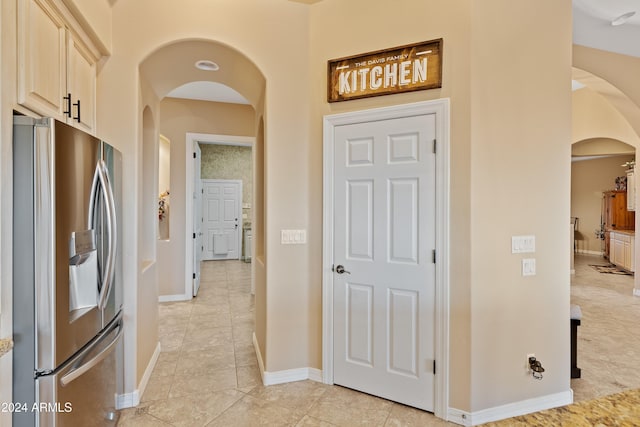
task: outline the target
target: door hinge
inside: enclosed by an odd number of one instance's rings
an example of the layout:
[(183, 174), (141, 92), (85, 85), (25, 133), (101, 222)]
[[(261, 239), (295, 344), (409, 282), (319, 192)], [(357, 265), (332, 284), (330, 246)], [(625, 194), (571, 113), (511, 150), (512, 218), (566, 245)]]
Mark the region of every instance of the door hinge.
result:
[(435, 376), (436, 372), (436, 361), (434, 358), (433, 363), (433, 373)]
[(432, 252), (432, 261), (435, 265), (436, 261), (436, 252), (435, 248)]
[(194, 151), (193, 156), (193, 158), (196, 159), (196, 154)]
[(196, 233), (193, 233), (193, 237), (195, 240), (196, 236)]
[(193, 273), (193, 279), (196, 279), (196, 273)]
[(437, 150), (437, 141), (435, 138), (433, 141), (433, 153), (435, 154)]

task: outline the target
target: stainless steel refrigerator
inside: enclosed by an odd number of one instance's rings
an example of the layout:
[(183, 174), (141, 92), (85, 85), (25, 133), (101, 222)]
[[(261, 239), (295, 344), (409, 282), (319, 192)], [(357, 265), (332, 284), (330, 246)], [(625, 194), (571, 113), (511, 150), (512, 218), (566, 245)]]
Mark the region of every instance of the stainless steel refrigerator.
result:
[(54, 119), (38, 119), (15, 115), (13, 130), (13, 192), (13, 323), (14, 327), (13, 378), (14, 427), (108, 426), (117, 424), (116, 394), (122, 383), (122, 275), (120, 226), (121, 208), (121, 154), (103, 141)]

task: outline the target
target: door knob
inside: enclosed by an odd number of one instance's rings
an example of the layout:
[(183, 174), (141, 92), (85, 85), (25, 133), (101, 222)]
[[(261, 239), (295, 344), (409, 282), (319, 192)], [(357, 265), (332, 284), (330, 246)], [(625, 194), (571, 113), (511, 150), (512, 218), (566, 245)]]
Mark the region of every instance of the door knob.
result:
[(351, 274), (351, 272), (346, 270), (345, 269), (343, 265), (339, 265), (335, 267), (335, 272), (339, 274), (345, 274), (343, 273), (350, 274)]

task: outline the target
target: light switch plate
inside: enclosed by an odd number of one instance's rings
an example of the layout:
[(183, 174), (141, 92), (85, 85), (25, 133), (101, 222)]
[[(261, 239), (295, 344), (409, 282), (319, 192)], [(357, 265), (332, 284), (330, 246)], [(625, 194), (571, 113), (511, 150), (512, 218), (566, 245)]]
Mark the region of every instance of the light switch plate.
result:
[(535, 276), (536, 274), (536, 259), (534, 258), (528, 258), (526, 259), (522, 259), (522, 276)]
[(306, 230), (281, 230), (281, 244), (306, 244)]
[(512, 254), (521, 253), (535, 253), (535, 235), (528, 235), (524, 236), (512, 236)]

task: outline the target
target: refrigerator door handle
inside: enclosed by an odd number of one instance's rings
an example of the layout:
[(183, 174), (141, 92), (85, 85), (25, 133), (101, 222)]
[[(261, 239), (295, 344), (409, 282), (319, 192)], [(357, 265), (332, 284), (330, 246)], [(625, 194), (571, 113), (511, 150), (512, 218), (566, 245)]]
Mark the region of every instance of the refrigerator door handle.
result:
[(110, 182), (108, 169), (104, 161), (100, 160), (99, 166), (102, 171), (102, 175), (103, 179), (101, 183), (105, 197), (107, 208), (107, 221), (109, 246), (106, 263), (106, 271), (105, 278), (106, 284), (103, 288), (99, 300), (99, 308), (104, 309), (107, 303), (107, 299), (112, 288), (114, 279), (116, 266), (117, 236), (117, 219), (115, 203), (112, 187)]
[(103, 310), (106, 305), (108, 296), (111, 288), (115, 271), (117, 240), (115, 202), (108, 176), (108, 171), (106, 165), (103, 160), (99, 160), (94, 176), (90, 198), (90, 206), (88, 220), (88, 228), (94, 229), (94, 221), (95, 211), (98, 207), (97, 200), (97, 192), (99, 187), (101, 191), (107, 211), (105, 217), (106, 221), (108, 243), (107, 256), (104, 267), (102, 271), (101, 283), (102, 283), (98, 300), (98, 307)]
[(94, 229), (94, 222), (95, 210), (98, 208), (96, 196), (97, 197), (98, 186), (100, 182), (99, 173), (100, 175), (100, 169), (98, 164), (96, 166), (91, 187), (91, 191), (89, 201), (88, 219), (87, 222), (88, 226), (86, 227), (89, 229)]
[[(95, 342), (97, 343), (110, 334), (117, 326), (120, 329), (117, 334), (109, 344), (98, 354), (86, 362), (75, 368), (63, 376), (60, 380), (60, 384), (64, 387), (80, 377), (102, 361), (113, 351), (124, 333), (124, 328), (122, 327), (121, 320), (117, 320), (107, 331), (104, 332), (102, 337)], [(80, 357), (80, 362), (83, 362), (83, 356)], [(92, 349), (87, 349), (87, 353)]]

